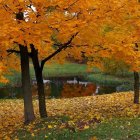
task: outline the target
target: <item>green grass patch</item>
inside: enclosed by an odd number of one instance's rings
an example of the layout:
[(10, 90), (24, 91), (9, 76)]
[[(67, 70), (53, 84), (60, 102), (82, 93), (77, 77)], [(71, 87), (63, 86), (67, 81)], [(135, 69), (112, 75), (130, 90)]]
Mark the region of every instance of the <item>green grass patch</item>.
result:
[(125, 139), (130, 140), (138, 140), (140, 137), (140, 118), (124, 118), (120, 119), (114, 119), (110, 121), (102, 123), (99, 125), (94, 129), (93, 130), (93, 135), (94, 135), (100, 140), (127, 140)]
[(92, 125), (88, 128), (87, 129), (79, 130), (65, 126), (66, 127), (62, 127), (62, 124), (67, 123), (69, 120), (70, 119), (66, 117), (62, 117), (60, 118), (51, 118), (41, 120), (40, 122), (35, 125), (31, 132), (28, 131), (28, 127), (32, 127), (30, 126), (24, 127), (24, 129), (21, 129), (16, 132), (15, 131), (14, 137), (18, 138), (20, 140), (46, 140), (44, 139), (53, 140), (89, 140), (95, 138), (96, 138), (99, 140), (127, 140), (136, 140), (140, 138), (140, 118), (129, 118), (113, 119), (109, 121), (100, 123), (101, 124), (96, 124)]
[[(57, 64), (45, 65), (44, 69), (43, 70), (43, 76), (46, 77), (53, 77), (68, 76), (83, 75), (87, 73), (86, 71), (87, 69), (87, 65), (83, 64), (70, 63), (67, 63), (63, 64)], [(31, 70), (32, 71), (30, 71), (33, 78), (35, 75), (32, 63), (30, 66)]]
[(130, 75), (130, 77), (121, 77), (113, 75), (108, 75), (101, 72), (99, 73), (94, 73), (87, 75), (87, 78), (85, 78), (89, 81), (94, 82), (101, 85), (120, 85), (124, 83), (131, 84), (133, 83), (133, 76)]

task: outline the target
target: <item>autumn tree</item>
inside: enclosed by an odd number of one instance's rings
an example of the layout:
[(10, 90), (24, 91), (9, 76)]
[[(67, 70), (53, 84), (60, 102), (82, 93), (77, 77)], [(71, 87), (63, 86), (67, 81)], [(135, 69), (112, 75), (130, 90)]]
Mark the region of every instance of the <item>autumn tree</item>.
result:
[[(113, 44), (110, 46), (114, 46), (114, 50), (112, 50), (113, 54), (116, 58), (117, 60), (121, 60), (125, 62), (126, 64), (130, 66), (130, 70), (134, 72), (134, 103), (138, 104), (139, 102), (139, 76), (140, 64), (139, 57), (140, 59), (139, 46), (139, 33), (138, 35), (139, 29), (138, 16), (140, 12), (138, 9), (140, 8), (140, 4), (137, 1), (130, 3), (136, 6), (132, 8), (129, 4), (125, 6), (124, 18), (126, 18), (122, 21), (114, 28), (112, 33), (110, 32), (107, 36), (111, 38), (115, 37), (115, 39), (114, 43), (110, 43)], [(126, 10), (127, 9), (129, 10)]]
[[(45, 62), (51, 58), (56, 54), (62, 50), (68, 47), (73, 39), (82, 28), (86, 24), (84, 19), (89, 11), (89, 7), (91, 3), (88, 2), (86, 3), (82, 1), (77, 3), (77, 1), (47, 1), (41, 0), (37, 1), (11, 0), (6, 1), (2, 0), (0, 4), (1, 8), (1, 14), (5, 14), (7, 18), (1, 16), (1, 21), (5, 21), (6, 24), (1, 26), (1, 30), (4, 34), (1, 35), (1, 41), (7, 50), (8, 53), (19, 53), (21, 57), (22, 82), (22, 86), (24, 95), (25, 115), (25, 122), (29, 122), (34, 119), (34, 115), (33, 110), (31, 94), (29, 68), (29, 60), (28, 56), (32, 56), (38, 84), (39, 100), (39, 108), (41, 117), (46, 117), (45, 99), (43, 83), (42, 74), (42, 70)], [(52, 47), (52, 42), (51, 37), (54, 32), (63, 33), (64, 28), (66, 28), (65, 33), (65, 40), (61, 41), (66, 43), (58, 44), (58, 51)], [(41, 67), (39, 64), (40, 62), (37, 55), (39, 53), (40, 60), (45, 53), (50, 57), (45, 57), (41, 62)], [(53, 13), (51, 12), (47, 12), (47, 10), (50, 10), (55, 9)], [(67, 10), (72, 6), (74, 7), (69, 9), (71, 9), (71, 13)], [(83, 18), (81, 19), (79, 18), (79, 14)], [(75, 11), (76, 9), (80, 11)]]
[[(35, 13), (34, 20), (34, 21), (38, 21), (34, 24), (37, 24), (40, 20), (37, 16), (42, 14), (40, 13), (45, 13), (45, 17), (47, 17), (48, 27), (48, 28), (52, 30), (51, 39), (51, 41), (56, 41), (50, 46), (46, 47), (47, 44), (42, 44), (41, 49), (33, 43), (30, 44), (31, 52), (29, 55), (32, 59), (35, 71), (36, 78), (37, 80), (39, 99), (39, 106), (41, 118), (46, 116), (45, 100), (45, 97), (43, 79), (42, 71), (46, 62), (50, 61), (50, 59), (57, 59), (60, 61), (68, 56), (77, 57), (78, 59), (82, 59), (81, 54), (87, 45), (85, 42), (76, 42), (80, 39), (76, 39), (79, 38), (81, 39), (85, 38), (84, 33), (86, 32), (91, 33), (93, 32), (88, 32), (87, 27), (89, 30), (88, 26), (90, 22), (94, 22), (94, 18), (96, 21), (98, 17), (95, 12), (94, 16), (93, 14), (91, 13), (97, 9), (92, 6), (92, 2), (95, 6), (99, 6), (98, 3), (91, 1), (76, 1), (70, 0), (72, 1), (64, 1), (59, 2), (53, 1), (49, 3), (50, 5), (46, 8), (43, 3), (34, 3), (30, 6), (30, 10)], [(76, 51), (73, 53), (67, 48), (71, 48)], [(93, 25), (92, 23), (90, 28), (94, 28), (98, 25)], [(48, 12), (40, 11), (40, 6), (41, 8)], [(35, 7), (35, 10), (32, 8)], [(89, 46), (91, 46), (90, 43)]]
[[(77, 35), (80, 30), (86, 25), (86, 22), (87, 18), (83, 19), (80, 18), (78, 19), (76, 14), (78, 14), (77, 11), (71, 11), (68, 9), (75, 10), (71, 7), (76, 5), (75, 9), (80, 11), (81, 9), (81, 16), (84, 12), (88, 12), (87, 10), (89, 6), (90, 5), (85, 6), (81, 5), (82, 3), (83, 2), (73, 1), (65, 1), (61, 2), (55, 1), (51, 1), (53, 2), (48, 2), (48, 7), (44, 7), (44, 3), (40, 3), (40, 5), (36, 3), (33, 2), (31, 7), (30, 7), (32, 11), (35, 15), (33, 20), (38, 22), (34, 24), (37, 24), (40, 20), (37, 15), (42, 15), (40, 14), (45, 13), (45, 18), (43, 22), (47, 21), (48, 25), (47, 28), (52, 30), (51, 37), (50, 36), (51, 41), (54, 41), (53, 35), (54, 37), (55, 35), (58, 41), (59, 39), (57, 36), (61, 34), (61, 38), (63, 33), (64, 40), (58, 43), (54, 43), (49, 46), (44, 42), (45, 43), (40, 45), (41, 49), (40, 49), (33, 43), (30, 44), (31, 52), (29, 55), (32, 59), (35, 71), (35, 73), (37, 81), (38, 88), (39, 102), (39, 108), (41, 117), (45, 117), (47, 116), (45, 104), (45, 97), (44, 88), (43, 77), (42, 73), (45, 63), (49, 61), (50, 59), (55, 58), (55, 56), (70, 46), (73, 40)], [(60, 59), (57, 60), (59, 60), (65, 58), (65, 56), (62, 52), (61, 56), (62, 55)], [(39, 11), (41, 6), (43, 10), (44, 8), (44, 11)], [(33, 7), (35, 7), (35, 10), (33, 10)]]
[[(128, 65), (130, 71), (134, 72), (134, 103), (138, 104), (139, 102), (139, 76), (140, 64), (139, 57), (140, 59), (139, 46), (139, 39), (140, 35), (139, 32), (140, 28), (139, 19), (140, 9), (140, 5), (139, 1), (136, 0), (132, 1), (125, 0), (121, 1), (110, 1), (109, 7), (110, 5), (110, 10), (108, 9), (110, 11), (102, 23), (103, 23), (101, 29), (100, 27), (100, 32), (99, 37), (100, 35), (100, 40), (98, 40), (98, 45), (96, 46), (97, 50), (96, 51), (96, 55), (99, 56), (95, 58), (95, 55), (88, 54), (87, 54), (91, 61), (90, 61), (91, 65), (94, 65), (95, 63), (96, 62), (99, 67), (103, 67), (102, 62), (103, 58), (114, 58), (118, 61), (121, 61)], [(94, 54), (95, 48), (92, 52), (92, 54)], [(92, 62), (93, 58), (97, 60)], [(113, 4), (116, 3), (116, 5)]]
[[(24, 17), (24, 15), (19, 6), (19, 2), (17, 1), (1, 1), (0, 5), (1, 9), (1, 29), (0, 29), (2, 34), (0, 35), (1, 43), (1, 48), (4, 48), (8, 52), (7, 57), (7, 59), (12, 52), (20, 53), (21, 59), (22, 80), (22, 85), (24, 101), (24, 109), (25, 123), (29, 123), (31, 121), (35, 118), (33, 108), (32, 99), (30, 82), (29, 67), (29, 62), (27, 46), (23, 44), (24, 40), (21, 39), (22, 34), (21, 36), (20, 32), (25, 32), (18, 28), (18, 26), (20, 26), (22, 22), (25, 22)], [(11, 60), (10, 61), (13, 66), (15, 62), (16, 64), (16, 60), (14, 63), (11, 58)], [(16, 48), (19, 47), (19, 50), (14, 50), (14, 48)], [(2, 23), (4, 22), (5, 24)]]

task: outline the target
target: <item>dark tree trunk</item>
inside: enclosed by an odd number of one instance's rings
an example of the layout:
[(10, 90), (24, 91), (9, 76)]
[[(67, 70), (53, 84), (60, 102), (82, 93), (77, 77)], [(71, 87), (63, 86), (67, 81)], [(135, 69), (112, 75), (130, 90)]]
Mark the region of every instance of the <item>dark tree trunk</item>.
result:
[(43, 118), (47, 117), (46, 105), (45, 94), (43, 79), (42, 70), (40, 66), (38, 56), (38, 51), (33, 47), (35, 46), (31, 45), (31, 56), (33, 63), (34, 68), (37, 82), (38, 91), (39, 107), (39, 111), (41, 118)]
[(35, 118), (33, 107), (32, 100), (32, 96), (31, 89), (30, 80), (29, 65), (29, 60), (27, 47), (20, 45), (19, 44), (21, 60), (21, 65), (22, 81), (22, 89), (24, 101), (24, 111), (25, 123), (27, 124), (34, 120)]
[(139, 73), (138, 72), (134, 72), (134, 102), (135, 104), (139, 104)]
[(38, 93), (39, 105), (39, 109), (40, 115), (42, 118), (47, 117), (46, 105), (45, 100), (45, 95), (44, 86), (42, 72), (43, 68), (45, 63), (59, 53), (64, 49), (68, 48), (74, 38), (78, 33), (78, 32), (72, 36), (66, 43), (57, 45), (60, 47), (56, 50), (56, 51), (47, 57), (43, 60), (42, 60), (40, 65), (39, 63), (38, 54), (38, 50), (36, 49), (35, 48), (33, 44), (30, 44), (31, 48), (31, 52), (30, 56), (32, 59), (34, 67), (37, 83), (38, 89)]

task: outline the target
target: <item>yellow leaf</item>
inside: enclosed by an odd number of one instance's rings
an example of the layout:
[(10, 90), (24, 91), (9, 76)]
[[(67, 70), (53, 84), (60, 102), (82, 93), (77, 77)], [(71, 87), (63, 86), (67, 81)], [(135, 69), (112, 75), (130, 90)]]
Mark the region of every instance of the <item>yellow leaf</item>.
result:
[(86, 125), (85, 124), (84, 129), (88, 129), (90, 127)]
[(24, 0), (17, 0), (20, 2), (24, 2)]
[(49, 129), (53, 128), (52, 125), (48, 125), (48, 128), (51, 128)]
[(90, 139), (91, 140), (97, 140), (96, 136), (95, 136)]

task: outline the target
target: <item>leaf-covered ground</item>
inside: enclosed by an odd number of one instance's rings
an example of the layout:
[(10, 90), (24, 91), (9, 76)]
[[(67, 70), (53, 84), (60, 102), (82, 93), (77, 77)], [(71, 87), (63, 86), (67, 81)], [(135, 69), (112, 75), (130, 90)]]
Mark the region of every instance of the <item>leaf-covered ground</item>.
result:
[[(0, 139), (2, 138), (6, 139), (10, 138), (10, 137), (15, 130), (19, 130), (20, 129), (25, 130), (33, 137), (37, 135), (40, 130), (41, 129), (45, 130), (46, 129), (52, 129), (57, 128), (57, 130), (64, 128), (68, 128), (69, 129), (73, 132), (78, 130), (79, 131), (88, 129), (89, 127), (104, 121), (106, 120), (110, 120), (111, 118), (130, 117), (136, 117), (140, 115), (140, 106), (138, 105), (134, 105), (133, 102), (133, 94), (131, 93), (114, 93), (116, 94), (105, 95), (93, 96), (85, 97), (81, 97), (69, 99), (53, 99), (47, 100), (47, 109), (49, 117), (48, 120), (43, 123), (43, 126), (39, 126), (41, 119), (39, 119), (38, 110), (38, 103), (35, 99), (34, 104), (36, 116), (37, 117), (36, 121), (31, 124), (28, 126), (23, 126), (23, 120), (24, 122), (23, 113), (23, 101), (21, 100), (0, 100)], [(47, 135), (46, 138), (48, 137)]]

